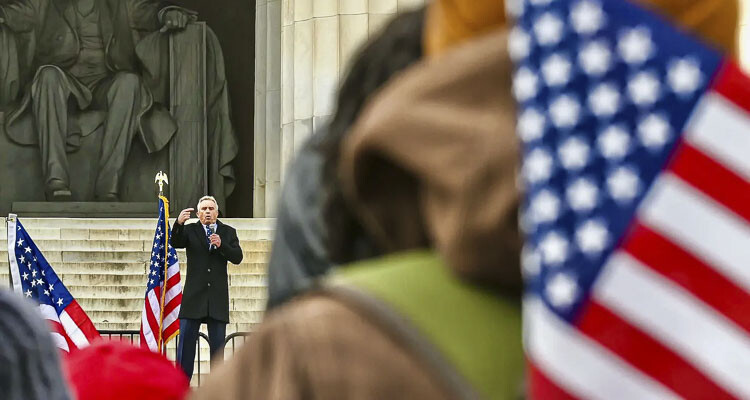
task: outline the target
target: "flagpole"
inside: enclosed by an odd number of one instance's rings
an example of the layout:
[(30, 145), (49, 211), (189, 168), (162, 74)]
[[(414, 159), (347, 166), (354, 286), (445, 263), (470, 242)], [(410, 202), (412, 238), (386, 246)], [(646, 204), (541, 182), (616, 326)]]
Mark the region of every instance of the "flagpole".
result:
[[(11, 258), (15, 256), (14, 255), (9, 246), (8, 257), (9, 275), (9, 288), (14, 288), (13, 281), (13, 263)], [(6, 220), (6, 243), (10, 235), (8, 231), (10, 227), (10, 221), (15, 221), (16, 217), (16, 214), (9, 214)]]
[(161, 171), (156, 176), (155, 181), (159, 186), (159, 199), (164, 202), (164, 233), (166, 246), (164, 246), (165, 253), (163, 265), (163, 273), (164, 279), (162, 280), (160, 300), (160, 310), (158, 344), (158, 352), (162, 353), (163, 338), (162, 336), (163, 330), (164, 306), (168, 276), (169, 235), (168, 229), (169, 207), (169, 202), (163, 193), (163, 184), (168, 182), (168, 176)]

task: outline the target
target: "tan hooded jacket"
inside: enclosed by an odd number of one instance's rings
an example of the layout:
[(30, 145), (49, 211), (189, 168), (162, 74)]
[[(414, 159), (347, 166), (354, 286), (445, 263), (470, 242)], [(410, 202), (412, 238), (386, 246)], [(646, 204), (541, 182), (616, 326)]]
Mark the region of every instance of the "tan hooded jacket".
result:
[[(510, 94), (511, 64), (507, 56), (505, 20), (497, 7), (501, 0), (434, 0), (428, 18), (426, 43), (430, 58), (401, 75), (373, 99), (344, 146), (340, 169), (342, 181), (352, 205), (372, 236), (389, 252), (424, 246), (435, 248), (459, 276), (491, 285), (500, 292), (517, 293), (520, 287), (519, 254), (521, 239), (515, 222), (521, 190), (515, 182), (519, 157), (515, 129), (514, 104)], [(341, 299), (313, 294), (272, 312), (240, 354), (213, 375), (207, 384), (195, 394), (194, 399), (454, 399), (433, 370), (378, 324)], [(670, 15), (727, 52), (736, 53), (737, 6), (734, 0), (643, 0)]]

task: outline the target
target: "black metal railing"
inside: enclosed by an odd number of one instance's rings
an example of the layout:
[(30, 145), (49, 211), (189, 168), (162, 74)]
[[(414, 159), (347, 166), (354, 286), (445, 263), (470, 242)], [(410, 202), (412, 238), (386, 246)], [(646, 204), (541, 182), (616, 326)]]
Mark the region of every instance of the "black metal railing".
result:
[[(103, 337), (110, 339), (128, 340), (131, 344), (140, 345), (140, 332), (137, 330), (99, 330), (99, 334)], [(238, 338), (242, 338), (242, 345), (246, 342), (247, 338), (251, 336), (251, 332), (235, 332), (226, 336), (224, 346), (225, 352), (230, 341), (232, 342), (232, 354), (233, 356), (237, 348), (236, 341)], [(200, 338), (196, 346), (197, 378), (197, 385), (201, 386), (201, 365)], [(207, 345), (209, 342), (209, 337), (204, 333), (199, 331), (199, 337), (206, 341)], [(167, 353), (167, 348), (165, 347), (162, 352), (166, 357)], [(175, 347), (175, 354), (176, 352), (176, 345)]]

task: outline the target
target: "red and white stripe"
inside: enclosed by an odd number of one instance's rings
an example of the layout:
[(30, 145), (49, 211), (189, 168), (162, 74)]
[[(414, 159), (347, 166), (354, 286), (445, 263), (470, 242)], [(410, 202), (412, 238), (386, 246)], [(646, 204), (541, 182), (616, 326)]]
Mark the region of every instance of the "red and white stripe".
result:
[(666, 399), (671, 398), (704, 398), (717, 399), (750, 398), (750, 82), (733, 63), (723, 67), (712, 88), (699, 102), (686, 128), (683, 139), (666, 169), (657, 179), (641, 205), (627, 235), (605, 265), (579, 318), (571, 325), (560, 319), (537, 299), (527, 299), (525, 306), (525, 344), (529, 358), (532, 398)]
[(47, 320), (51, 328), (51, 332), (55, 345), (63, 351), (68, 352), (72, 350), (85, 348), (90, 345), (92, 341), (100, 337), (98, 332), (88, 317), (77, 302), (78, 301), (74, 300), (58, 315), (55, 308), (49, 305), (43, 304), (39, 306), (42, 317)]
[(162, 331), (162, 345), (165, 344), (177, 334), (179, 330), (179, 321), (178, 317), (182, 298), (181, 280), (180, 275), (179, 262), (176, 261), (172, 264), (168, 266), (167, 274), (166, 292), (164, 302), (164, 311), (162, 315), (161, 310), (161, 288), (157, 287), (147, 293), (142, 312), (141, 331), (141, 345), (147, 347), (153, 351), (158, 351), (159, 347), (159, 321), (163, 314)]

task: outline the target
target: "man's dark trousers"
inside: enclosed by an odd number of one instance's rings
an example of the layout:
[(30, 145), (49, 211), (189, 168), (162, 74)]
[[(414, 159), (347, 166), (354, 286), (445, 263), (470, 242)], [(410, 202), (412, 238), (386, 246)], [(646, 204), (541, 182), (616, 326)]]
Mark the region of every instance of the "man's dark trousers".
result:
[[(195, 319), (180, 319), (180, 332), (178, 341), (177, 356), (177, 361), (189, 379), (191, 379), (193, 373), (196, 347), (199, 337), (199, 332), (200, 326), (203, 321)], [(225, 342), (226, 322), (216, 320), (208, 317), (205, 321), (207, 325), (211, 360), (215, 358), (223, 359), (223, 351)]]

